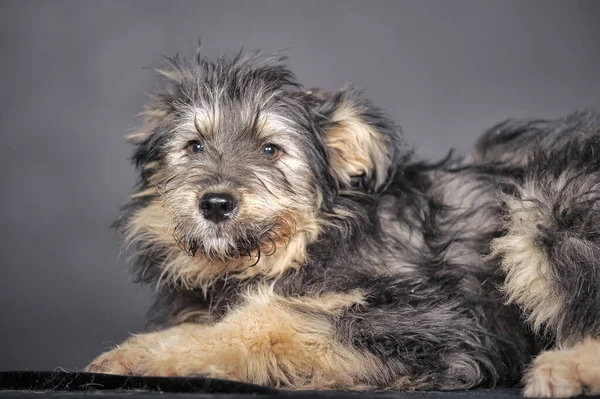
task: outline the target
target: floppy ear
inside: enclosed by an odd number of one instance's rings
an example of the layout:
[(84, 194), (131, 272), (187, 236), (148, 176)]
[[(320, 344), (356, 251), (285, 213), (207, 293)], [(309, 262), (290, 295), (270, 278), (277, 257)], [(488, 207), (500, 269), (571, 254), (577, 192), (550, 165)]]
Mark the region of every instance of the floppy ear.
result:
[(135, 145), (135, 149), (132, 158), (134, 164), (146, 174), (148, 166), (155, 164), (160, 158), (160, 148), (161, 142), (164, 138), (160, 128), (168, 124), (175, 111), (173, 98), (182, 83), (184, 76), (179, 64), (180, 62), (178, 58), (169, 59), (169, 64), (162, 68), (155, 68), (154, 71), (158, 76), (162, 78), (162, 86), (154, 93), (149, 96), (149, 100), (144, 105), (143, 111), (137, 115), (142, 118), (141, 124), (132, 132), (126, 136), (127, 141)]
[(158, 127), (164, 124), (169, 115), (175, 111), (173, 104), (173, 97), (184, 78), (183, 73), (179, 68), (179, 60), (176, 58), (170, 60), (171, 65), (161, 68), (155, 68), (154, 71), (163, 81), (163, 86), (154, 93), (149, 96), (149, 100), (144, 105), (143, 111), (138, 114), (142, 119), (142, 124), (132, 132), (126, 136), (126, 139), (133, 144), (139, 144), (148, 140), (156, 131)]
[(329, 157), (330, 169), (333, 176), (342, 187), (362, 189), (369, 191), (375, 191), (384, 186), (393, 170), (401, 165), (408, 152), (404, 147), (400, 128), (379, 109), (375, 107), (358, 90), (348, 87), (332, 94), (317, 90), (308, 92), (323, 102), (317, 111), (326, 118), (323, 127)]

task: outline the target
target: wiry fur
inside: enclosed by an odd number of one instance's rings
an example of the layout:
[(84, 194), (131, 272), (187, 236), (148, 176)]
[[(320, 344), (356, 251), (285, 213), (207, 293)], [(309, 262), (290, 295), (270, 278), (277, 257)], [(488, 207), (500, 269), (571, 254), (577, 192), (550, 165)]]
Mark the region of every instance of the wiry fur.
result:
[[(281, 59), (254, 54), (209, 62), (199, 56), (193, 61), (174, 60), (161, 72), (168, 84), (145, 109), (143, 126), (130, 137), (136, 146), (134, 162), (141, 174), (140, 185), (116, 222), (132, 252), (134, 269), (140, 281), (157, 285), (158, 297), (150, 313), (151, 326), (159, 331), (136, 337), (95, 360), (89, 370), (120, 373), (182, 375), (204, 374), (294, 389), (451, 389), (516, 384), (538, 347), (557, 341), (568, 346), (599, 334), (600, 290), (597, 199), (600, 178), (598, 120), (588, 112), (557, 121), (505, 122), (485, 133), (470, 156), (429, 164), (413, 160), (397, 125), (351, 86), (335, 92), (318, 89), (303, 91)], [(216, 225), (198, 212), (199, 197), (214, 190), (234, 195), (240, 205), (230, 220)], [(281, 157), (270, 160), (260, 150), (268, 143), (281, 147)], [(186, 150), (189, 141), (202, 141), (204, 151), (196, 154)], [(524, 318), (528, 317), (535, 329), (548, 333), (536, 339)]]

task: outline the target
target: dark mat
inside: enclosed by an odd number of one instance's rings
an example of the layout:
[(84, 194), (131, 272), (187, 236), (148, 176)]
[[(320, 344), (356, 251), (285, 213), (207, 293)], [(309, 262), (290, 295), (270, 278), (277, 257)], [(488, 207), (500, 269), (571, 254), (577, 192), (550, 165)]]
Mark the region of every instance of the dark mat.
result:
[(275, 394), (277, 390), (266, 387), (239, 382), (205, 378), (122, 376), (118, 375), (87, 373), (49, 372), (21, 371), (0, 372), (0, 391), (35, 391), (39, 392), (52, 391), (69, 391), (73, 392), (94, 391), (114, 391), (118, 390), (172, 393), (226, 393), (249, 394)]
[(44, 396), (50, 396), (57, 399), (68, 399), (84, 396), (92, 396), (99, 399), (118, 398), (137, 399), (147, 397), (166, 399), (188, 398), (207, 399), (240, 399), (252, 397), (263, 398), (271, 397), (301, 399), (306, 398), (323, 398), (334, 399), (341, 398), (360, 399), (374, 397), (381, 399), (403, 398), (418, 399), (489, 399), (513, 397), (520, 397), (520, 391), (516, 389), (479, 389), (467, 391), (432, 392), (334, 392), (280, 391), (267, 387), (231, 381), (198, 377), (191, 378), (177, 377), (146, 377), (85, 373), (14, 371), (12, 372), (0, 372), (0, 399), (13, 398), (30, 398)]

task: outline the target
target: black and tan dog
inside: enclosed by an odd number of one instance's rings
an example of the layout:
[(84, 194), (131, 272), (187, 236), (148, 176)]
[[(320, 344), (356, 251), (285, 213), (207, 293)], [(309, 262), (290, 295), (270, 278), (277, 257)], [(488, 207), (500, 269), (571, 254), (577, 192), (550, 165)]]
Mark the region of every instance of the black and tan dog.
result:
[[(205, 375), (294, 389), (449, 389), (516, 384), (525, 376), (525, 394), (539, 396), (567, 396), (600, 390), (600, 267), (600, 118), (587, 112), (554, 121), (506, 122), (486, 132), (470, 156), (431, 164), (413, 161), (398, 126), (354, 89), (345, 88), (338, 92), (302, 91), (281, 58), (253, 55), (207, 61), (199, 56), (192, 61), (174, 60), (161, 72), (169, 84), (153, 98), (145, 113), (145, 124), (130, 138), (136, 145), (134, 160), (141, 174), (140, 185), (117, 222), (134, 254), (134, 267), (140, 280), (158, 286), (158, 298), (149, 315), (156, 331), (135, 336), (93, 361), (88, 371), (142, 375)], [(527, 372), (526, 366), (542, 347), (561, 348), (540, 354)]]

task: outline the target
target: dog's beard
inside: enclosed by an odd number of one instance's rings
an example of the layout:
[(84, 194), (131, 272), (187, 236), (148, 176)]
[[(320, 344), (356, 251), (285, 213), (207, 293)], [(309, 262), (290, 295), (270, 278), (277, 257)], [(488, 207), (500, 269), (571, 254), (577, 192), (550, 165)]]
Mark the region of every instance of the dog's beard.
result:
[(286, 245), (291, 236), (292, 227), (287, 218), (276, 218), (271, 221), (266, 221), (260, 224), (234, 221), (227, 222), (223, 225), (216, 225), (205, 221), (193, 224), (180, 222), (176, 224), (174, 236), (180, 248), (192, 257), (200, 256), (211, 261), (231, 262), (246, 258), (251, 265), (259, 262), (261, 257), (274, 254), (279, 246)]

